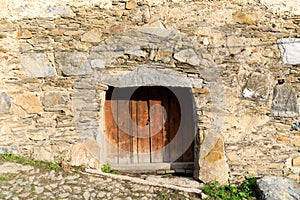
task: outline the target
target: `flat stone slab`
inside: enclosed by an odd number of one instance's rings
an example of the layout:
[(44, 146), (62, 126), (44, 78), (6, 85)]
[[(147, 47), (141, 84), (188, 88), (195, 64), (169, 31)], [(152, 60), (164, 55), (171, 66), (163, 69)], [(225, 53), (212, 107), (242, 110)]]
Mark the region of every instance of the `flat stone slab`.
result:
[(160, 181), (162, 182), (157, 181), (153, 181), (153, 178), (149, 178), (149, 180), (147, 180), (147, 177), (144, 179), (139, 178), (135, 177), (131, 177), (122, 175), (118, 175), (107, 173), (102, 172), (99, 170), (90, 169), (86, 169), (86, 173), (87, 172), (90, 174), (97, 174), (112, 178), (116, 178), (123, 181), (135, 183), (141, 185), (143, 185), (163, 187), (170, 189), (184, 191), (184, 192), (200, 194), (202, 191), (199, 186), (203, 186), (199, 183), (200, 185), (197, 184), (197, 187), (188, 187), (175, 185), (171, 183), (168, 183), (168, 181)]
[(11, 105), (10, 99), (8, 95), (4, 92), (3, 91), (0, 95), (0, 114), (4, 114), (9, 113), (9, 112)]
[(300, 184), (299, 184), (294, 180), (287, 178), (283, 177), (269, 176), (265, 176), (257, 181), (258, 186), (261, 192), (262, 199), (265, 200), (299, 200), (300, 198)]
[(127, 87), (148, 86), (160, 86), (181, 87), (187, 87), (192, 88), (193, 84), (189, 78), (183, 77), (171, 74), (164, 74), (152, 69), (142, 68), (138, 68), (138, 69), (124, 75), (119, 75), (103, 74), (100, 79), (101, 79), (101, 83), (116, 87)]
[(294, 117), (299, 115), (299, 108), (297, 102), (297, 98), (295, 89), (292, 86), (285, 84), (281, 85), (276, 85), (274, 89), (274, 96), (273, 100), (272, 113), (274, 116), (289, 117)]
[(178, 186), (186, 188), (202, 188), (204, 184), (197, 181), (192, 178), (186, 177), (171, 177), (152, 175), (148, 175), (145, 180), (160, 184), (166, 184)]
[(56, 61), (58, 65), (60, 70), (62, 71), (64, 75), (70, 76), (77, 75), (84, 75), (91, 74), (92, 72), (90, 61), (88, 59), (88, 54), (79, 52), (72, 53), (62, 52), (57, 52), (55, 55)]
[(31, 166), (23, 165), (17, 163), (13, 163), (5, 162), (7, 163), (0, 164), (0, 174), (13, 173), (17, 173), (27, 171), (29, 171), (35, 169)]
[(282, 57), (284, 63), (287, 64), (291, 64), (293, 65), (300, 64), (300, 38), (283, 38), (276, 41), (279, 47)]
[(49, 60), (45, 54), (41, 53), (35, 53), (37, 54), (32, 53), (32, 54), (21, 55), (20, 58), (20, 62), (25, 72), (25, 74), (27, 77), (34, 78), (43, 77), (56, 76), (56, 72), (54, 68)]

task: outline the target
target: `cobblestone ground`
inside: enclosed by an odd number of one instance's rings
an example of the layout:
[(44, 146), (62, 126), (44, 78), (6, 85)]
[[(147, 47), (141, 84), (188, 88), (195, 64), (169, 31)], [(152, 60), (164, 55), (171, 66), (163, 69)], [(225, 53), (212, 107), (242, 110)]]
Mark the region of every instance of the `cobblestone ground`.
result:
[(78, 172), (47, 170), (40, 168), (5, 162), (6, 163), (0, 163), (0, 199), (11, 199), (15, 200), (20, 199), (101, 199), (171, 199), (200, 199), (199, 195), (165, 187), (142, 184), (103, 175)]

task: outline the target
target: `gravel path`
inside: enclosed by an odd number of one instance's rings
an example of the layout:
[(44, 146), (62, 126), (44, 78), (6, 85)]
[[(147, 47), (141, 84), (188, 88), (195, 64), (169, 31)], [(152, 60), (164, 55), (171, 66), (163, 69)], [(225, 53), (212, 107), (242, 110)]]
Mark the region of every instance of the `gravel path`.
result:
[(69, 171), (51, 171), (40, 168), (23, 165), (15, 163), (3, 162), (5, 163), (0, 163), (0, 199), (11, 199), (15, 200), (20, 199), (83, 199), (87, 200), (90, 199), (142, 199), (200, 199), (201, 193), (197, 192), (198, 188), (179, 189), (181, 187), (172, 185), (169, 181), (179, 183), (184, 180), (186, 184), (185, 188), (189, 185), (192, 187), (198, 187), (196, 182), (191, 181), (192, 185), (190, 184), (188, 179), (172, 177), (166, 179), (166, 185), (152, 180), (163, 180), (158, 175), (157, 179), (153, 176), (139, 180), (139, 178), (133, 178), (120, 175), (115, 175), (99, 173), (81, 172), (78, 173)]

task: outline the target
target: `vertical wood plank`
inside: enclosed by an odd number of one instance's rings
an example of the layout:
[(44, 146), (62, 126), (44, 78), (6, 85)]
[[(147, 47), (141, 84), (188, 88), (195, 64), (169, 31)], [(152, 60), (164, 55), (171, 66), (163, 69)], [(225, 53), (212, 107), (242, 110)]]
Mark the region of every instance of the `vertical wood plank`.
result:
[[(107, 150), (106, 148), (107, 155), (106, 156), (107, 161), (113, 164), (117, 164), (118, 162), (118, 137), (117, 132), (118, 134), (117, 122), (114, 121), (118, 119), (114, 119), (113, 117), (112, 112), (112, 104), (117, 102), (115, 102), (113, 101), (108, 98), (105, 102), (104, 108), (105, 112), (105, 131), (107, 143), (106, 146)], [(115, 103), (114, 109), (115, 107), (115, 112), (117, 112), (117, 106)]]
[(130, 163), (131, 146), (130, 148), (130, 146), (131, 142), (129, 122), (130, 118), (128, 118), (129, 110), (129, 100), (123, 99), (119, 99), (118, 102), (118, 120), (119, 148), (119, 163), (122, 164), (126, 164)]
[(149, 132), (149, 128), (144, 128), (149, 124), (148, 113), (148, 91), (144, 88), (140, 88), (139, 87), (140, 91), (138, 91), (138, 110), (137, 108), (138, 114), (137, 118), (138, 132), (138, 153), (139, 163), (150, 163), (150, 156), (151, 158), (150, 151), (150, 143)]
[(137, 139), (138, 134), (136, 124), (137, 126), (137, 101), (136, 94), (133, 94), (133, 96), (130, 101), (131, 105), (131, 118), (133, 122), (131, 129), (132, 133), (131, 148), (132, 153), (131, 156), (131, 163), (138, 163), (138, 137)]
[[(180, 106), (176, 96), (170, 91), (169, 94), (169, 109), (170, 107), (169, 114), (168, 112), (170, 127), (169, 125), (170, 141), (170, 149), (171, 147), (170, 154), (170, 160), (179, 162), (182, 161), (182, 130), (178, 130), (181, 122), (181, 117)], [(179, 135), (176, 137), (174, 136)]]
[(164, 123), (162, 131), (162, 138), (164, 147), (163, 158), (163, 162), (170, 162), (170, 146), (166, 146), (168, 145), (170, 140), (169, 136), (169, 129), (170, 125), (169, 120), (169, 114), (168, 114), (170, 109), (169, 104), (168, 94), (168, 90), (166, 88), (162, 88), (162, 95), (163, 93), (162, 100), (162, 106), (166, 109), (166, 113), (163, 113), (162, 116), (162, 120)]
[(156, 105), (162, 106), (162, 100), (161, 91), (159, 87), (154, 87), (149, 91), (150, 97), (149, 103), (150, 109), (150, 133), (152, 137), (151, 138), (151, 148), (152, 162), (163, 162), (163, 153), (162, 149), (164, 145), (163, 134), (163, 114), (162, 110)]

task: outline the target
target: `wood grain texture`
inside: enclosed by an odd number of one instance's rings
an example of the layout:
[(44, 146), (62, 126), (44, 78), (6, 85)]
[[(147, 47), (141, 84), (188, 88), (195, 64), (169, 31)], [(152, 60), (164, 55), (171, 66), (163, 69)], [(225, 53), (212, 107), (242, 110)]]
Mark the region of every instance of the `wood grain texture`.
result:
[(139, 163), (145, 163), (150, 162), (151, 157), (150, 154), (151, 150), (150, 146), (149, 129), (150, 128), (146, 128), (149, 124), (149, 116), (148, 109), (149, 107), (148, 102), (147, 91), (140, 90), (138, 94), (138, 98), (137, 102), (138, 110), (137, 108), (138, 114), (137, 120), (138, 130), (138, 153)]
[(163, 136), (163, 113), (159, 106), (162, 106), (162, 96), (161, 91), (157, 86), (149, 91), (150, 98), (149, 102), (150, 110), (150, 133), (152, 137), (151, 138), (151, 156), (152, 162), (163, 162), (163, 151), (159, 151), (164, 147)]
[(109, 99), (107, 99), (105, 103), (105, 122), (106, 120), (105, 127), (105, 131), (106, 139), (108, 144), (106, 145), (107, 147), (106, 152), (107, 150), (107, 160), (113, 164), (114, 163), (118, 163), (119, 154), (118, 153), (118, 130), (117, 123), (114, 118), (112, 112), (112, 103), (115, 103), (115, 108), (117, 113), (117, 102), (112, 101)]
[(126, 115), (129, 115), (129, 101), (127, 100), (119, 99), (121, 100), (117, 100), (118, 106), (118, 128), (119, 148), (119, 163), (123, 164), (124, 163), (130, 163), (131, 141), (130, 130), (131, 127), (130, 126), (129, 120), (131, 119)]

